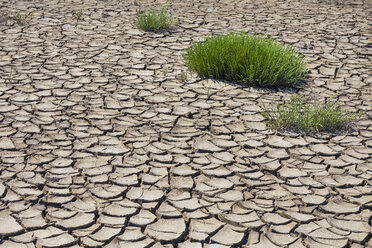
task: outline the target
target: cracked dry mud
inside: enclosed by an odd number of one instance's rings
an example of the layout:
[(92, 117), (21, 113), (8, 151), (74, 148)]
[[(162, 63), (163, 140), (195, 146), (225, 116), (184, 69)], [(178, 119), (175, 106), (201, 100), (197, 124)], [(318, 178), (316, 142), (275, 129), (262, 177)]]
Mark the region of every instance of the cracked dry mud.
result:
[[(369, 1), (294, 0), (286, 1), (267, 0), (173, 1), (168, 8), (178, 17), (178, 24), (169, 32), (156, 34), (139, 31), (130, 22), (138, 7), (134, 2), (109, 0), (105, 1), (9, 1), (1, 0), (0, 10), (15, 14), (33, 12), (33, 19), (26, 25), (9, 22), (0, 26), (0, 248), (63, 247), (168, 247), (197, 248), (248, 247), (252, 248), (297, 247), (345, 247), (352, 248), (371, 247), (372, 171), (372, 110), (371, 77), (372, 6)], [(296, 88), (299, 92), (323, 98), (337, 95), (337, 101), (351, 110), (365, 113), (351, 132), (311, 135), (271, 131), (266, 128), (260, 112), (262, 105), (290, 96), (288, 89), (263, 89), (202, 80), (193, 75), (182, 81), (181, 72), (187, 69), (181, 62), (181, 53), (191, 42), (215, 33), (239, 30), (269, 34), (295, 46), (306, 58), (310, 72), (306, 82)], [(74, 18), (74, 12), (85, 9), (80, 19)], [(144, 6), (161, 5), (153, 2), (139, 1)]]

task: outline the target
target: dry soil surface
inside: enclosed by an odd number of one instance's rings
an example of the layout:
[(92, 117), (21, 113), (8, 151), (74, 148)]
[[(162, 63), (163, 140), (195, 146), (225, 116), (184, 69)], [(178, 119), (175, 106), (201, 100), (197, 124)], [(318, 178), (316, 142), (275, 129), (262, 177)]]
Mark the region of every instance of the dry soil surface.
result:
[[(260, 0), (171, 1), (169, 8), (179, 21), (171, 31), (157, 34), (140, 31), (132, 24), (138, 7), (161, 6), (161, 2), (101, 0), (11, 1), (0, 0), (0, 54), (0, 248), (65, 247), (147, 247), (212, 248), (235, 247), (264, 248), (287, 247), (343, 247), (354, 248), (371, 247), (372, 171), (372, 62), (372, 5), (370, 1), (313, 0), (264, 1)], [(340, 104), (354, 112), (365, 112), (350, 132), (309, 135), (290, 132), (277, 132), (268, 130), (260, 113), (263, 104), (280, 101), (290, 95), (290, 89), (263, 89), (201, 79), (189, 73), (181, 60), (181, 54), (192, 42), (216, 33), (225, 33), (232, 31), (244, 31), (268, 34), (294, 45), (306, 58), (310, 72), (308, 78), (293, 90), (322, 99), (334, 96)]]

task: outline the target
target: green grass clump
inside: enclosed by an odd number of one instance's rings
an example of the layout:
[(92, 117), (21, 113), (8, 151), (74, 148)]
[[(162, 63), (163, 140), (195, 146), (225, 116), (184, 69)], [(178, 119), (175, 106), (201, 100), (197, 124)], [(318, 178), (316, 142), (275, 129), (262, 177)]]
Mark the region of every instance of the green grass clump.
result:
[(271, 109), (264, 108), (262, 114), (266, 119), (268, 126), (274, 129), (282, 129), (309, 132), (334, 131), (348, 127), (352, 120), (356, 118), (357, 114), (342, 110), (340, 105), (331, 98), (324, 102), (310, 102), (305, 96), (297, 95), (292, 95), (288, 101), (283, 101), (276, 106), (272, 105)]
[(167, 9), (166, 5), (163, 5), (161, 10), (160, 13), (159, 13), (151, 8), (150, 8), (147, 13), (145, 10), (141, 10), (137, 11), (137, 27), (145, 31), (149, 31), (154, 32), (162, 30), (165, 30), (170, 28), (174, 22), (173, 16), (167, 13)]
[(82, 17), (84, 13), (85, 9), (80, 9), (76, 11), (73, 13), (74, 18), (77, 20), (83, 19), (82, 18)]
[[(33, 17), (33, 13), (32, 12), (27, 14), (21, 14), (21, 13), (19, 10), (16, 14), (13, 15), (9, 15), (11, 14), (5, 12), (5, 13), (0, 12), (0, 24), (4, 24), (7, 25), (9, 21), (13, 21), (13, 23), (17, 23), (19, 25), (25, 25), (30, 23)], [(12, 25), (12, 22), (11, 23)]]
[(205, 41), (193, 43), (183, 56), (185, 64), (193, 71), (203, 77), (233, 81), (251, 86), (262, 86), (266, 87), (282, 85), (286, 86), (295, 84), (304, 78), (307, 71), (306, 64), (301, 56), (296, 52), (292, 46), (283, 44), (273, 39), (259, 35), (254, 35), (243, 33), (231, 33), (226, 35), (220, 35), (209, 37)]

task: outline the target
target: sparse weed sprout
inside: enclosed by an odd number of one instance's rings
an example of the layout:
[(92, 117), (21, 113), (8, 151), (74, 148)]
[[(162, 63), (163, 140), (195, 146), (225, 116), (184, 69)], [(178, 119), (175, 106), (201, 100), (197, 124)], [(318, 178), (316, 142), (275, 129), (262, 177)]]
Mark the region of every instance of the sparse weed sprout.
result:
[(20, 13), (19, 11), (14, 17), (14, 20), (19, 24), (23, 24), (23, 19), (21, 14)]
[(276, 106), (271, 106), (271, 110), (265, 107), (261, 114), (266, 118), (267, 125), (274, 129), (280, 129), (301, 131), (308, 132), (333, 131), (345, 128), (359, 115), (341, 109), (340, 105), (331, 98), (324, 102), (320, 103), (315, 101), (313, 102), (309, 101), (305, 96), (297, 95), (292, 95), (288, 101), (283, 101)]
[(187, 82), (188, 79), (188, 75), (186, 71), (182, 71), (178, 76), (177, 74), (177, 79), (178, 79), (183, 83)]
[(76, 20), (80, 20), (82, 17), (85, 11), (85, 9), (81, 8), (83, 9), (80, 9), (76, 11), (75, 11), (73, 15)]
[(9, 14), (5, 12), (3, 13), (4, 12), (0, 12), (0, 24), (5, 24), (5, 26), (8, 22), (9, 18)]
[(20, 25), (25, 25), (30, 23), (33, 17), (33, 12), (31, 12), (27, 14), (22, 15), (19, 11), (14, 18), (15, 21)]
[(151, 8), (151, 6), (147, 13), (145, 10), (138, 10), (137, 13), (137, 24), (136, 22), (137, 27), (145, 31), (149, 31), (154, 32), (169, 29), (172, 25), (174, 23), (174, 19), (173, 16), (167, 13), (167, 6), (163, 5), (161, 10), (160, 13), (159, 13)]
[(30, 23), (33, 17), (33, 13), (32, 12), (27, 14), (22, 15), (21, 12), (18, 11), (17, 13), (13, 15), (9, 15), (9, 13), (0, 13), (0, 24), (4, 24), (7, 25), (10, 20), (10, 22), (11, 26), (14, 22), (15, 23), (19, 25), (25, 25)]
[(11, 70), (9, 74), (7, 79), (5, 79), (5, 82), (8, 83), (12, 83), (13, 81), (13, 71)]
[(225, 35), (218, 35), (207, 38), (205, 41), (193, 43), (183, 56), (185, 64), (191, 69), (203, 77), (233, 81), (251, 86), (262, 86), (266, 87), (282, 85), (288, 86), (296, 83), (303, 79), (307, 71), (306, 64), (301, 56), (289, 45), (284, 45), (277, 41), (260, 35), (254, 35), (243, 33), (232, 33)]

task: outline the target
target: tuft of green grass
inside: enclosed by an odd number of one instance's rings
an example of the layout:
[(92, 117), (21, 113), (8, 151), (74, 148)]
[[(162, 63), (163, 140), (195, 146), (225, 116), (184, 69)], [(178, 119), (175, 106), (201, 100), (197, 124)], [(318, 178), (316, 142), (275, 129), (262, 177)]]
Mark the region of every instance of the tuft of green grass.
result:
[(5, 82), (8, 83), (12, 83), (13, 81), (13, 71), (12, 68), (9, 74), (7, 79), (5, 79)]
[(167, 6), (163, 5), (161, 10), (160, 13), (159, 13), (150, 7), (150, 8), (147, 12), (144, 10), (138, 10), (137, 13), (137, 22), (136, 24), (138, 28), (143, 30), (146, 31), (154, 32), (169, 29), (172, 25), (174, 23), (174, 19), (173, 16), (167, 13)]
[(175, 77), (178, 79), (183, 83), (187, 82), (188, 78), (188, 75), (186, 71), (183, 71), (178, 75)]
[[(33, 13), (32, 12), (27, 14), (21, 14), (21, 13), (19, 10), (16, 14), (12, 15), (11, 15), (8, 13), (6, 13), (0, 12), (0, 24), (4, 24), (7, 25), (9, 21), (13, 21), (13, 22), (18, 24), (19, 25), (25, 25), (30, 23), (33, 17)], [(12, 25), (12, 22), (11, 23)]]
[(328, 99), (324, 102), (310, 101), (306, 96), (298, 95), (292, 95), (288, 101), (284, 100), (276, 106), (271, 105), (271, 109), (267, 109), (264, 105), (264, 109), (261, 113), (265, 119), (268, 126), (274, 129), (279, 129), (301, 131), (308, 132), (334, 131), (344, 129), (350, 125), (352, 121), (358, 116), (358, 114), (349, 112), (341, 109), (341, 106), (331, 98)]
[(14, 19), (18, 24), (23, 25), (24, 22), (23, 21), (24, 19), (20, 12), (16, 12), (18, 13), (14, 16)]
[(260, 86), (267, 87), (283, 85), (287, 86), (295, 84), (304, 78), (307, 72), (306, 64), (302, 57), (298, 54), (292, 46), (284, 44), (269, 37), (265, 37), (261, 35), (257, 35), (242, 33), (231, 33), (223, 35), (217, 35), (209, 37), (203, 41), (193, 43), (186, 51), (183, 55), (184, 63), (201, 77), (219, 79), (238, 82), (250, 86)]
[(73, 13), (73, 17), (77, 20), (78, 20), (82, 19), (83, 13), (84, 15), (85, 9), (83, 8), (81, 9), (80, 9), (76, 11)]
[(6, 13), (0, 12), (0, 24), (5, 24), (5, 26), (8, 22), (9, 18), (9, 14), (5, 12)]

